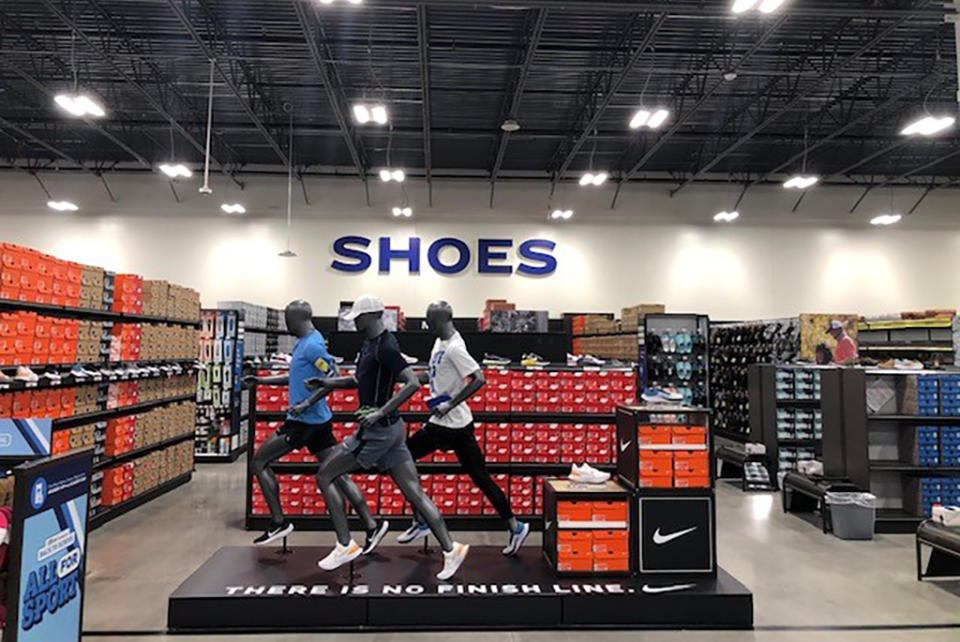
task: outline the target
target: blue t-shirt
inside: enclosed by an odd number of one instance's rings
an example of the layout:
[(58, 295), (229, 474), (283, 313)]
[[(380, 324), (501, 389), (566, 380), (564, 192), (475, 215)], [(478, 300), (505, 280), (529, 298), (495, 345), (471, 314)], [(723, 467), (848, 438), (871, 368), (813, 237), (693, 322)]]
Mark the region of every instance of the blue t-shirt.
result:
[[(291, 407), (309, 398), (312, 392), (305, 387), (305, 380), (316, 377), (323, 378), (336, 373), (336, 364), (327, 349), (325, 341), (320, 333), (315, 330), (297, 341), (294, 346), (291, 359), (289, 375), (289, 400)], [(322, 424), (332, 419), (332, 414), (325, 399), (322, 399), (297, 416), (288, 413), (288, 419), (310, 424)]]

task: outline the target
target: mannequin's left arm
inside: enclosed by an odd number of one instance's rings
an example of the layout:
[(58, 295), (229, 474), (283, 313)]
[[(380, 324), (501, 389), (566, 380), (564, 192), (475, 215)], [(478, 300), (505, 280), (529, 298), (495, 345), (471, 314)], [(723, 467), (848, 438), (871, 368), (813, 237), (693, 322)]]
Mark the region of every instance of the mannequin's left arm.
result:
[(467, 376), (471, 380), (449, 403), (451, 408), (456, 407), (468, 400), (486, 384), (486, 381), (482, 369), (479, 369)]

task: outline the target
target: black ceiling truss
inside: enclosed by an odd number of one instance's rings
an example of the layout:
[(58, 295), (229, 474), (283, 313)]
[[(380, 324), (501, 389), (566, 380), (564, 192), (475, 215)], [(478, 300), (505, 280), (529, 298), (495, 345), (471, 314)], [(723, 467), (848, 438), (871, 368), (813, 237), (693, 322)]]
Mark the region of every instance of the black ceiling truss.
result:
[[(591, 165), (610, 173), (618, 189), (632, 181), (673, 181), (678, 190), (705, 180), (770, 185), (806, 165), (826, 183), (859, 185), (867, 192), (892, 185), (914, 186), (925, 194), (958, 184), (960, 157), (951, 133), (928, 142), (900, 137), (899, 130), (928, 100), (931, 111), (957, 114), (955, 32), (943, 19), (950, 11), (934, 0), (809, 0), (788, 3), (777, 15), (731, 17), (728, 0), (523, 0), (508, 6), (499, 0), (370, 0), (365, 5), (321, 4), (315, 0), (3, 0), (0, 15), (0, 168), (105, 172), (148, 171), (169, 154), (171, 129), (184, 162), (202, 161), (209, 60), (215, 60), (214, 165), (229, 173), (278, 173), (289, 161), (286, 146), (290, 110), (294, 115), (297, 176), (358, 176), (366, 186), (372, 162), (390, 154), (392, 163), (426, 182), (430, 202), (435, 177), (458, 177), (489, 182), (491, 207), (500, 181), (533, 178), (560, 184)], [(72, 85), (74, 64), (82, 87), (98, 92), (108, 105), (108, 116), (100, 120), (67, 118), (52, 103), (52, 96)], [(390, 107), (390, 127), (359, 127), (350, 119), (351, 102), (363, 96), (380, 96)], [(670, 107), (672, 117), (661, 131), (629, 131), (630, 115), (641, 103)], [(505, 120), (517, 120), (521, 130), (511, 134), (500, 129)]]

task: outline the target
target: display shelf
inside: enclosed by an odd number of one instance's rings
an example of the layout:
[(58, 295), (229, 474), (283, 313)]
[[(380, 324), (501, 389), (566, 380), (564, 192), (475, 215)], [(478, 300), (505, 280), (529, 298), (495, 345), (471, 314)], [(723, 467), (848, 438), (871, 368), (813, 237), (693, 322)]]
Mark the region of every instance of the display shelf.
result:
[(0, 310), (22, 310), (50, 316), (73, 318), (81, 320), (106, 321), (113, 321), (127, 323), (159, 323), (199, 327), (199, 322), (188, 320), (120, 313), (111, 311), (62, 306), (31, 302), (13, 301), (6, 299), (0, 299)]
[(133, 404), (125, 407), (102, 410), (53, 420), (53, 430), (59, 430), (69, 428), (74, 426), (108, 419), (138, 412), (169, 404), (194, 400), (194, 395), (190, 394)]
[[(0, 384), (0, 392), (18, 392), (24, 390), (42, 390), (93, 385), (99, 385), (125, 381), (136, 381), (193, 374), (192, 368), (178, 374), (161, 372), (156, 374), (126, 375), (102, 375), (98, 377), (88, 377), (81, 379), (76, 379), (68, 374), (61, 374), (62, 380), (58, 383), (53, 383), (49, 379), (43, 378), (36, 382), (30, 383), (15, 380), (9, 383)], [(84, 367), (108, 367), (145, 366), (179, 364), (194, 364), (195, 360), (189, 360), (131, 361), (125, 362), (92, 362), (80, 364)], [(46, 365), (32, 364), (30, 369), (56, 369), (68, 373), (74, 364)], [(12, 371), (14, 367), (5, 366), (0, 369), (8, 369)]]
[(960, 474), (960, 467), (932, 466), (934, 467), (916, 465), (899, 461), (885, 460), (871, 460), (868, 465), (872, 471), (898, 472), (905, 473), (912, 473), (928, 475), (934, 475)]
[(268, 334), (283, 335), (292, 335), (288, 330), (284, 329), (245, 327), (245, 332), (252, 332)]
[(862, 320), (858, 322), (858, 331), (891, 330), (907, 329), (930, 328), (952, 328), (952, 318), (948, 317), (933, 317), (924, 319), (911, 319), (867, 320)]
[(94, 464), (93, 469), (99, 470), (111, 465), (122, 463), (136, 458), (154, 451), (159, 450), (190, 440), (194, 438), (194, 434), (192, 431), (156, 443), (110, 457), (105, 458)]
[(867, 415), (866, 420), (874, 422), (895, 422), (907, 424), (927, 424), (934, 425), (953, 424), (960, 425), (960, 416), (952, 416), (934, 415), (930, 416), (914, 415)]
[(816, 408), (820, 408), (821, 402), (819, 399), (807, 399), (785, 398), (777, 398), (776, 401), (777, 405), (794, 405), (811, 406)]
[(727, 430), (718, 428), (714, 430), (715, 436), (719, 437), (740, 443), (745, 443), (750, 440), (750, 436), (747, 434), (732, 430)]
[(904, 345), (860, 345), (857, 349), (861, 352), (932, 352), (953, 353), (953, 346), (924, 346), (920, 345), (916, 346)]
[(246, 443), (228, 453), (224, 454), (220, 453), (194, 453), (194, 460), (200, 463), (231, 463), (236, 461), (243, 453), (247, 448)]
[(914, 533), (919, 525), (925, 518), (914, 514), (909, 513), (902, 509), (890, 508), (880, 508), (876, 510), (876, 517), (875, 530), (877, 533), (898, 534), (910, 534)]
[[(615, 414), (600, 413), (596, 414), (530, 413), (504, 413), (472, 412), (475, 422), (496, 423), (561, 423), (584, 424), (613, 424), (616, 418)], [(400, 412), (401, 418), (405, 421), (418, 423), (427, 422), (432, 415), (428, 412)], [(267, 421), (278, 421), (286, 418), (287, 413), (283, 411), (265, 412), (256, 412), (257, 419)], [(332, 422), (356, 422), (357, 418), (356, 414), (351, 412), (334, 412)]]
[[(486, 468), (492, 474), (507, 474), (521, 476), (545, 476), (564, 475), (570, 472), (571, 464), (549, 463), (506, 463), (486, 462)], [(270, 466), (278, 474), (315, 474), (319, 468), (319, 462), (278, 462)], [(423, 474), (463, 474), (462, 466), (456, 462), (417, 462), (417, 471)], [(591, 464), (591, 466), (601, 471), (614, 472), (616, 468), (614, 464)]]
[(143, 493), (119, 504), (107, 507), (99, 507), (95, 509), (89, 520), (89, 529), (92, 530), (174, 489), (187, 483), (191, 480), (193, 472), (190, 471)]

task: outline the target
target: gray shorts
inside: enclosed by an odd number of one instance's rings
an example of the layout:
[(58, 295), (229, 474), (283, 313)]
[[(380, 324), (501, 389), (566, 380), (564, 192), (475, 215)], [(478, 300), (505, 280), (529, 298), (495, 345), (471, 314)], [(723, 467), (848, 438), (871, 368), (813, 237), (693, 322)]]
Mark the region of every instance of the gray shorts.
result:
[(370, 428), (359, 429), (352, 435), (346, 438), (342, 443), (343, 447), (352, 454), (362, 468), (367, 469), (377, 468), (382, 471), (386, 471), (406, 461), (412, 461), (412, 457), (406, 445), (406, 427), (401, 419), (387, 427), (378, 425)]

